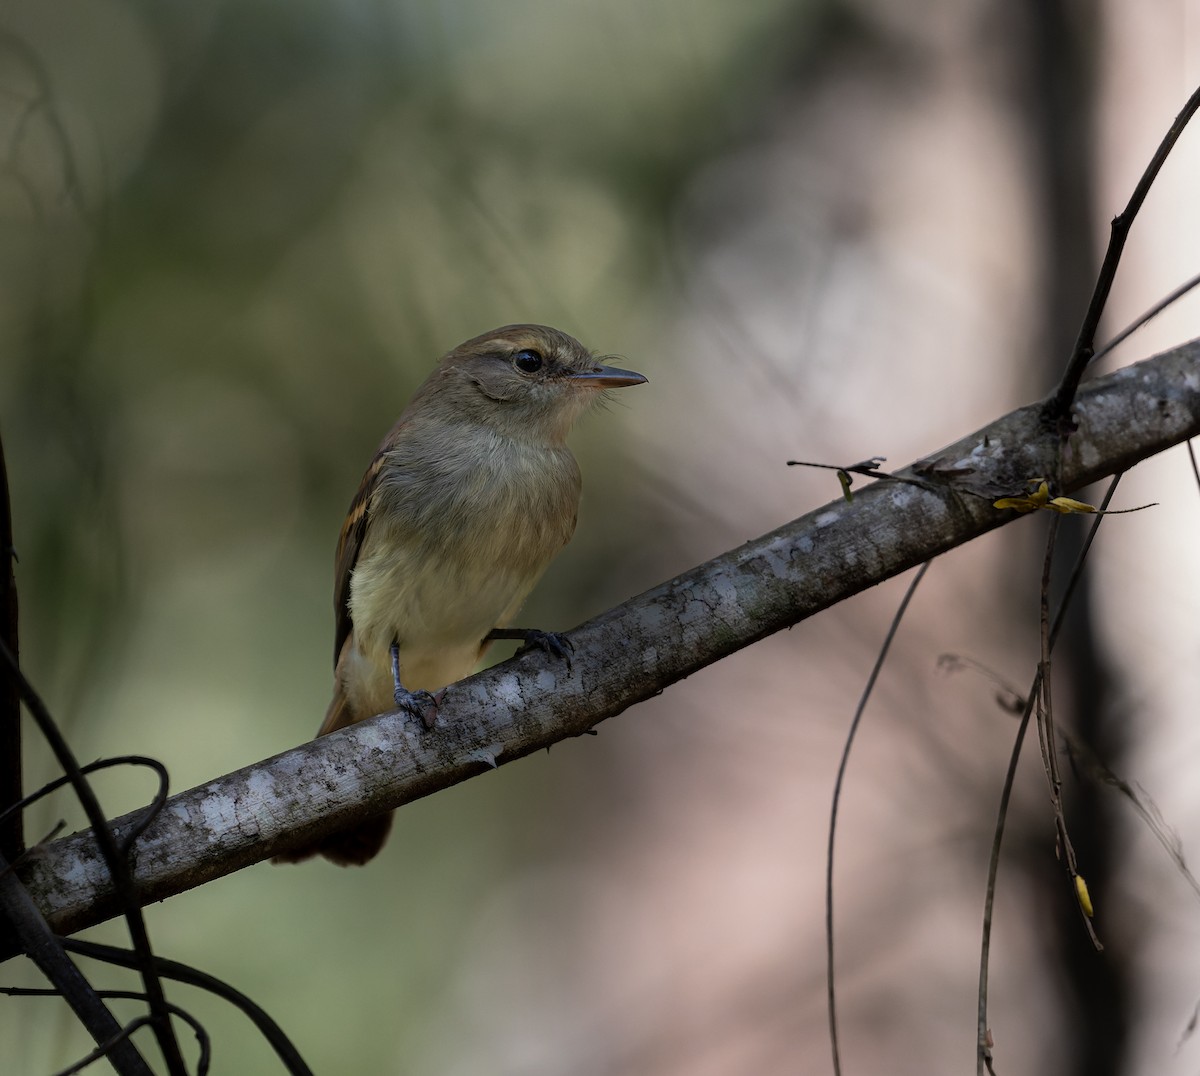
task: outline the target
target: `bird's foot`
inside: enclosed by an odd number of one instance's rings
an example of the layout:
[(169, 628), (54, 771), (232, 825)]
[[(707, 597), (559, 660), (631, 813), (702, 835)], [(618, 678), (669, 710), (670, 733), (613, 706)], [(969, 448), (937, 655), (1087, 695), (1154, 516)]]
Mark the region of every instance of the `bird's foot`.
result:
[(432, 728), (436, 719), (442, 692), (436, 696), (425, 690), (411, 691), (403, 686), (400, 676), (399, 645), (398, 641), (393, 641), (389, 649), (394, 692), (394, 700), (398, 709), (419, 719), (427, 729)]
[(564, 634), (555, 632), (546, 632), (534, 629), (530, 629), (523, 632), (523, 644), (518, 652), (525, 652), (532, 649), (539, 649), (554, 657), (564, 660), (570, 670), (574, 647), (569, 637)]
[(397, 685), (394, 690), (394, 700), (398, 709), (420, 720), (426, 728), (432, 728), (435, 722), (439, 707), (441, 692), (436, 695), (424, 690), (410, 691), (402, 686)]
[(506, 628), (494, 628), (486, 638), (484, 642), (512, 640), (516, 640), (522, 643), (517, 653), (522, 653), (534, 648), (540, 649), (554, 657), (564, 660), (570, 670), (574, 645), (566, 634), (554, 632), (547, 632), (536, 629)]

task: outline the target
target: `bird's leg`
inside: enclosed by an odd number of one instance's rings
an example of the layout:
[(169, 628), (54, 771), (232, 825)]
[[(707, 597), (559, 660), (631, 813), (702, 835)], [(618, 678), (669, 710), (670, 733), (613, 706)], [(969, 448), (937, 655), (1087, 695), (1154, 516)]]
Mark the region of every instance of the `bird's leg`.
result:
[(571, 660), (574, 648), (570, 639), (564, 634), (553, 632), (547, 632), (536, 629), (506, 628), (493, 628), (484, 641), (520, 640), (523, 644), (518, 653), (534, 648), (540, 649), (554, 657), (565, 660), (567, 667), (571, 669)]
[(421, 720), (426, 728), (432, 728), (437, 715), (439, 699), (426, 690), (410, 691), (404, 687), (400, 678), (399, 645), (395, 639), (390, 646), (390, 655), (395, 703), (399, 709)]

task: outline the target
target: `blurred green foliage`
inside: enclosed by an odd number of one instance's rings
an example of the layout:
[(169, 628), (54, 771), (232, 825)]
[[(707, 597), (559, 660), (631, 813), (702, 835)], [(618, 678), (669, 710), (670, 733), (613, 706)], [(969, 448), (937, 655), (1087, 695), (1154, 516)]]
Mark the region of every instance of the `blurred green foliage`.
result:
[[(170, 4), (113, 0), (14, 0), (0, 12), (0, 417), (14, 495), (24, 663), (84, 759), (136, 750), (164, 760), (177, 790), (286, 748), (314, 732), (330, 690), (332, 551), (343, 511), (375, 444), (438, 354), (490, 326), (523, 320), (552, 322), (651, 375), (654, 393), (588, 423), (577, 440), (588, 492), (580, 534), (531, 603), (531, 621), (563, 628), (656, 580), (638, 559), (642, 536), (663, 520), (637, 498), (623, 429), (670, 405), (673, 360), (660, 346), (673, 292), (666, 258), (675, 198), (699, 164), (746, 130), (795, 55), (812, 12), (803, 4), (673, 0), (488, 4), (481, 0)], [(319, 1072), (426, 1072), (454, 1057), (459, 1026), (443, 1009), (446, 984), (470, 958), (459, 928), (496, 877), (536, 854), (541, 821), (572, 769), (519, 765), (404, 811), (388, 854), (367, 872), (257, 867), (150, 911), (158, 950), (231, 980), (275, 1015)], [(50, 1072), (85, 1051), (82, 1034), (55, 1001), (6, 1002), (0, 1021), (15, 1072)], [(218, 1072), (273, 1072), (270, 1056), (239, 1017), (207, 999), (184, 998), (215, 1035)], [(109, 774), (99, 782), (109, 811), (129, 810), (150, 795), (144, 777)], [(83, 824), (71, 802), (59, 798), (27, 819), (31, 841), (60, 819)], [(27, 743), (28, 786), (54, 775), (40, 744)]]

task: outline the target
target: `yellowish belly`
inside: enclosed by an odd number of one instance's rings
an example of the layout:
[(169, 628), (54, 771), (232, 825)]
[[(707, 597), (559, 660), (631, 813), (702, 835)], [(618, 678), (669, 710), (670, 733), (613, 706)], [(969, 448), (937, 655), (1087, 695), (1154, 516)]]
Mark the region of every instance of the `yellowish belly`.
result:
[(354, 638), (342, 670), (343, 689), (358, 718), (394, 708), (390, 656), (392, 641), (399, 642), (401, 684), (410, 690), (435, 691), (471, 673), (480, 659), (483, 641), (492, 628), (510, 624), (550, 561), (572, 534), (578, 495), (577, 472), (572, 469), (553, 504), (524, 504), (522, 511), (499, 511), (485, 496), (472, 503), (472, 512), (456, 511), (457, 526), (443, 531), (435, 542), (428, 531), (415, 534), (397, 523), (389, 527), (386, 506), (374, 516), (351, 579), (349, 600)]

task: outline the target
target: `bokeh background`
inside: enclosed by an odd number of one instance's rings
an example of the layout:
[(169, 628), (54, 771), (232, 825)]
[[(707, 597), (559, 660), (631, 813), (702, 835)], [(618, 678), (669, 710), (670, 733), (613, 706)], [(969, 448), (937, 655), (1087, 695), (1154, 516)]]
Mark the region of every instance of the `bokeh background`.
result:
[[(287, 748), (314, 732), (330, 693), (332, 557), (341, 518), (375, 444), (438, 355), (465, 338), (508, 321), (552, 322), (651, 378), (585, 422), (574, 440), (587, 486), (579, 531), (526, 608), (528, 622), (561, 629), (838, 495), (828, 473), (785, 467), (788, 458), (845, 463), (880, 454), (899, 467), (1049, 389), (1081, 319), (1108, 225), (1200, 75), (1200, 7), (1195, 0), (903, 0), (582, 0), (155, 3), (144, 0), (7, 0), (0, 10), (0, 413), (17, 529), (23, 660), (83, 759), (137, 751), (160, 758), (178, 791)], [(896, 580), (703, 672), (598, 731), (403, 809), (386, 853), (365, 871), (259, 865), (147, 910), (155, 949), (232, 982), (275, 1015), (318, 1073), (712, 1076), (827, 1072), (821, 890), (830, 792), (849, 717), (906, 581)], [(842, 1056), (848, 1072), (965, 1072), (974, 1065), (975, 996), (985, 861), (1014, 724), (987, 675), (938, 671), (940, 653), (964, 653), (1024, 691), (1034, 670), (1043, 520), (1029, 519), (942, 558), (917, 595), (851, 759), (836, 871)], [(1200, 1064), (1200, 903), (1164, 849), (1086, 760), (1067, 765), (1069, 813), (1106, 951), (1091, 950), (1061, 868), (1036, 751), (1023, 763), (998, 894), (990, 1018), (1002, 1073), (1193, 1073)], [(1126, 478), (1116, 503), (1159, 506), (1108, 521), (1058, 669), (1059, 716), (1162, 817), (1186, 857), (1200, 845), (1198, 497), (1185, 453), (1177, 449)], [(1200, 267), (1199, 132), (1186, 134), (1137, 222), (1105, 323), (1111, 333)], [(0, 1005), (6, 1071), (35, 1075), (64, 1067), (89, 1047), (63, 1004), (34, 998)], [(214, 1035), (216, 1072), (273, 1073), (274, 1059), (240, 1014), (186, 988), (170, 990)], [(1183, 301), (1110, 360), (1119, 364), (1200, 334), (1200, 304)], [(145, 777), (113, 772), (99, 782), (108, 810), (131, 810), (151, 794)], [(29, 840), (83, 815), (62, 796), (28, 813)], [(27, 738), (27, 787), (56, 774), (45, 749)], [(12, 961), (5, 982), (37, 981)]]

